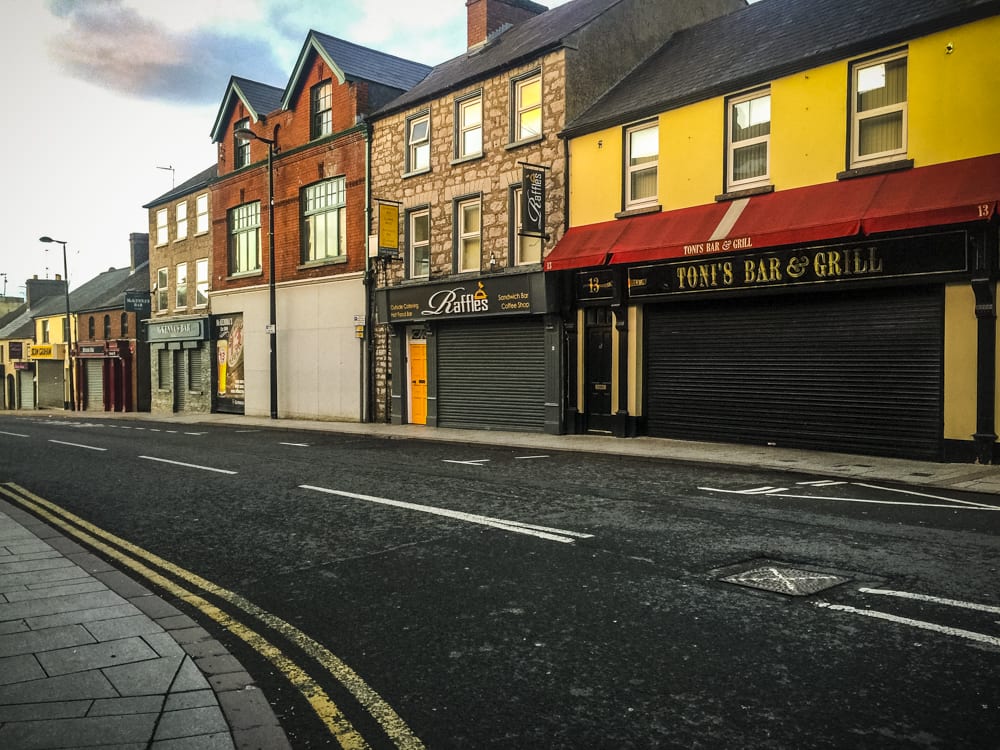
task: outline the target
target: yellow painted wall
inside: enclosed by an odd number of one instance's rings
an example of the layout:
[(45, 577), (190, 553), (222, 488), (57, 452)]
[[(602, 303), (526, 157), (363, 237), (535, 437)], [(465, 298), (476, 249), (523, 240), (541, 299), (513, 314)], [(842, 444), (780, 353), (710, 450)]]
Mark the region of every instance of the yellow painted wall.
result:
[(977, 334), (974, 295), (970, 284), (965, 282), (947, 286), (945, 292), (944, 369), (944, 439), (969, 441), (976, 430)]
[[(913, 40), (908, 45), (908, 156), (919, 166), (1000, 152), (1000, 16)], [(771, 181), (777, 191), (832, 181), (847, 165), (849, 67), (854, 57), (768, 82), (772, 95)], [(718, 97), (660, 114), (659, 202), (665, 210), (710, 203), (724, 190), (725, 97)], [(570, 140), (570, 225), (575, 226), (611, 220), (622, 204), (622, 125)], [(954, 51), (946, 53), (949, 42)]]

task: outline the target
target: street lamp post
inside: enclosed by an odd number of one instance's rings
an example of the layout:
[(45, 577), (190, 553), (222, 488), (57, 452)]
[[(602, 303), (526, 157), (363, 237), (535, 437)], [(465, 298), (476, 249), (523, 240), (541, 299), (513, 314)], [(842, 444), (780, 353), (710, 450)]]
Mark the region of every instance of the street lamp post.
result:
[(66, 248), (67, 242), (54, 239), (48, 236), (43, 236), (39, 238), (41, 242), (61, 244), (62, 248), (64, 271), (66, 318), (66, 329), (67, 353), (69, 372), (69, 410), (76, 410), (75, 400), (74, 373), (72, 351), (72, 324), (70, 306), (68, 271)]
[(269, 278), (268, 286), (269, 292), (269, 320), (270, 360), (269, 364), (270, 378), (270, 417), (277, 420), (278, 412), (277, 364), (275, 262), (274, 227), (273, 155), (278, 147), (275, 139), (264, 138), (248, 128), (239, 128), (234, 133), (236, 137), (244, 141), (257, 140), (268, 145), (267, 165), (268, 175), (268, 256)]

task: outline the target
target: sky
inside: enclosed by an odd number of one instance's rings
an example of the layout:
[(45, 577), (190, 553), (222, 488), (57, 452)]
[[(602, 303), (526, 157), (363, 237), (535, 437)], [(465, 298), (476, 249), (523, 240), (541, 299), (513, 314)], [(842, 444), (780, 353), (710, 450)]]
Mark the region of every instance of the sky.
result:
[[(213, 164), (217, 156), (209, 134), (232, 74), (284, 88), (310, 29), (433, 66), (464, 52), (466, 45), (466, 0), (94, 0), (1, 0), (0, 59), (9, 94), (0, 217), (0, 293), (22, 298), (26, 278), (53, 278), (64, 271), (61, 245), (40, 243), (41, 235), (65, 241), (71, 290), (103, 271), (129, 265), (129, 234), (148, 231), (148, 212), (141, 207)], [(568, 0), (542, 0), (542, 4), (552, 8)]]

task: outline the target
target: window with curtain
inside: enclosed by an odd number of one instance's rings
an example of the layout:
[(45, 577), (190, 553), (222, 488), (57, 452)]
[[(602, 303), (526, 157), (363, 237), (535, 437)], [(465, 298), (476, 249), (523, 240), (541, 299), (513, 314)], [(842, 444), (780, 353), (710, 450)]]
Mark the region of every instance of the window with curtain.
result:
[(208, 303), (209, 282), (208, 265), (208, 258), (204, 259), (198, 259), (196, 263), (195, 307), (205, 307)]
[(167, 244), (169, 238), (168, 219), (168, 210), (165, 208), (156, 211), (156, 245), (161, 246)]
[(409, 265), (409, 278), (428, 278), (429, 274), (430, 254), (430, 219), (429, 210), (424, 209), (417, 211), (410, 212), (408, 223)]
[(480, 197), (469, 200), (461, 201), (456, 204), (458, 231), (458, 272), (481, 271), (481, 204)]
[(905, 53), (899, 53), (854, 64), (852, 68), (852, 167), (862, 166), (904, 158), (907, 150), (906, 122), (907, 118), (907, 58)]
[(188, 232), (187, 205), (187, 201), (182, 201), (176, 205), (175, 210), (176, 234), (175, 240), (186, 239)]
[(196, 233), (199, 234), (207, 233), (209, 229), (208, 202), (208, 193), (197, 196), (196, 201)]
[(518, 142), (536, 138), (542, 136), (542, 87), (541, 74), (537, 73), (514, 81), (512, 99), (513, 110), (512, 115), (512, 142)]
[(658, 124), (648, 124), (627, 128), (625, 132), (625, 171), (626, 175), (625, 204), (626, 209), (639, 208), (656, 204), (657, 200), (658, 160)]
[(767, 184), (769, 178), (769, 149), (771, 114), (771, 99), (769, 91), (759, 91), (729, 99), (728, 110), (727, 192)]
[(482, 96), (478, 94), (456, 102), (456, 158), (463, 158), (482, 154), (483, 139), (482, 130)]
[(187, 263), (181, 263), (176, 265), (175, 278), (175, 287), (176, 293), (175, 308), (187, 308)]
[(162, 312), (168, 310), (168, 269), (165, 267), (158, 269), (157, 274), (156, 290), (157, 300), (157, 311)]
[(406, 168), (407, 172), (415, 172), (429, 169), (430, 144), (429, 139), (430, 119), (429, 114), (425, 113), (414, 117), (407, 121), (407, 163)]

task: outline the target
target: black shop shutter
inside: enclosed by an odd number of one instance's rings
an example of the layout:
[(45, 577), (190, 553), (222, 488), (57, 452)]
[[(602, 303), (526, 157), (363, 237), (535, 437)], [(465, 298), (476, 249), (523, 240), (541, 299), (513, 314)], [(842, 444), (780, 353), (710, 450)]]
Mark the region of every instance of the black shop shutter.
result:
[(764, 444), (937, 460), (941, 458), (943, 421), (943, 291), (938, 287), (842, 294), (819, 294), (695, 302), (647, 308), (647, 425), (650, 436)]
[(544, 432), (545, 380), (545, 334), (543, 321), (533, 320), (497, 321), (445, 325), (437, 329), (437, 395), (438, 425), (442, 427), (528, 431)]

